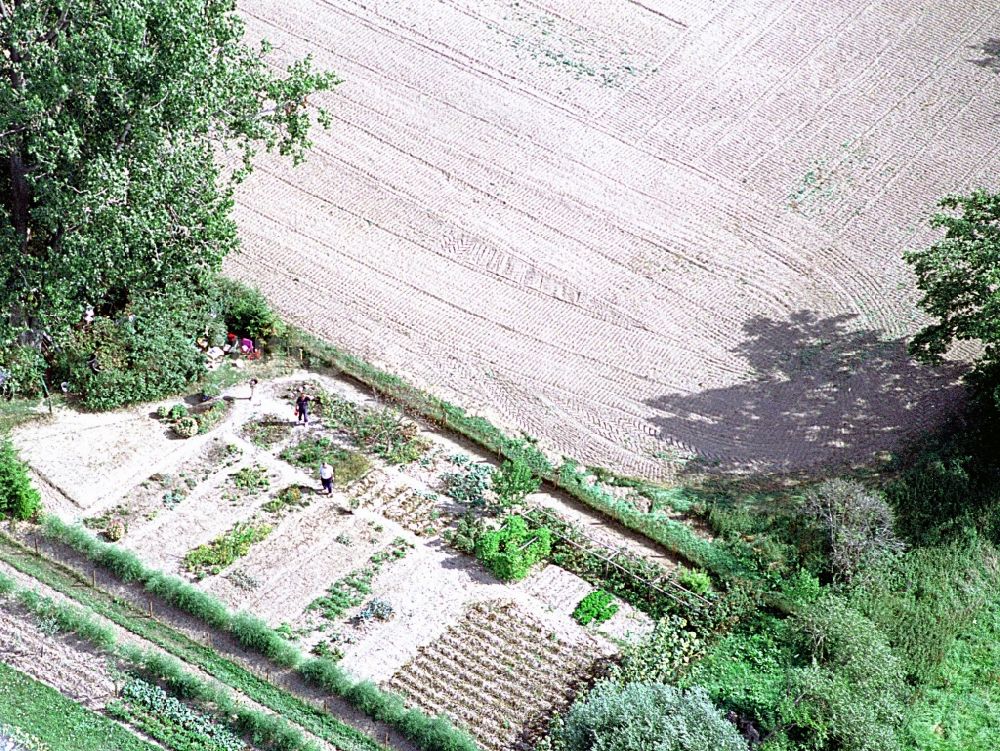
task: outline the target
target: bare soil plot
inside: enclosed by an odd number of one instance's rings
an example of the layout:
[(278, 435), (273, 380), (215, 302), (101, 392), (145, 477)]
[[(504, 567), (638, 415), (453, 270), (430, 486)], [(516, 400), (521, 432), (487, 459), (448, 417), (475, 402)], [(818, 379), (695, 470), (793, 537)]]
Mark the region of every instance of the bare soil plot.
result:
[(566, 642), (548, 625), (519, 608), (515, 603), (499, 600), (478, 603), (436, 640), (420, 649), (418, 655), (395, 673), (387, 685), (430, 714), (444, 714), (469, 729), (485, 749), (531, 748), (530, 743), (518, 741), (542, 729), (547, 718), (570, 702), (577, 687), (591, 676), (601, 653), (595, 641)]
[(311, 331), (501, 423), (540, 437), (554, 450), (629, 473), (664, 478), (690, 456), (745, 470), (793, 470), (869, 457), (936, 423), (958, 400), (954, 368), (932, 372), (907, 360), (904, 340), (919, 324), (910, 276), (900, 252), (929, 240), (923, 220), (941, 194), (988, 184), (1000, 166), (994, 123), (1000, 111), (1000, 79), (987, 49), (1000, 23), (1000, 9), (993, 0), (955, 2), (772, 0), (609, 2), (478, 0), (377, 0), (240, 0), (252, 34), (273, 40), (279, 62), (311, 54), (347, 81), (334, 94), (317, 98), (336, 118), (304, 166), (296, 170), (269, 158), (237, 195), (243, 252), (226, 260), (229, 274), (260, 285), (284, 314)]

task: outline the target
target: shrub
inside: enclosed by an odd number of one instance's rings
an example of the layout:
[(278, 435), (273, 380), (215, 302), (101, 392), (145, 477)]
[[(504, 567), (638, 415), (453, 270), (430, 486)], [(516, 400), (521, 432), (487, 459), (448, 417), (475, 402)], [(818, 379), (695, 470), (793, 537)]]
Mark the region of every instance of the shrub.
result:
[(502, 507), (507, 508), (522, 503), (526, 496), (537, 491), (542, 481), (532, 471), (531, 467), (520, 457), (512, 461), (508, 460), (503, 462), (499, 471), (495, 473), (492, 479), (492, 487)]
[(892, 510), (882, 495), (870, 492), (861, 484), (853, 480), (836, 479), (823, 482), (806, 493), (803, 511), (824, 530), (828, 538), (831, 564), (835, 577), (848, 582), (862, 568), (874, 563), (880, 558), (901, 552), (904, 546), (894, 533)]
[(682, 566), (677, 573), (677, 578), (678, 582), (690, 590), (698, 594), (706, 594), (711, 590), (712, 586), (710, 577), (705, 571), (698, 569), (689, 569)]
[(385, 621), (390, 620), (394, 613), (394, 609), (390, 602), (380, 598), (372, 598), (359, 612), (357, 617), (362, 621), (368, 621), (374, 619)]
[(584, 700), (576, 702), (569, 711), (559, 737), (569, 751), (745, 751), (746, 745), (734, 725), (726, 720), (711, 702), (706, 693), (699, 688), (683, 691), (667, 685), (654, 683), (632, 683), (622, 686), (609, 681), (598, 684)]
[(171, 408), (166, 405), (159, 405), (156, 410), (156, 415), (158, 419), (162, 420), (166, 420), (170, 418), (170, 410)]
[(173, 423), (172, 428), (173, 432), (180, 437), (185, 438), (190, 438), (196, 436), (199, 432), (199, 428), (198, 421), (192, 416), (185, 416), (178, 419)]
[(166, 415), (168, 419), (175, 421), (188, 416), (189, 412), (187, 406), (181, 403), (176, 403), (168, 408)]
[(240, 489), (252, 494), (256, 494), (270, 487), (270, 480), (267, 469), (264, 465), (257, 464), (252, 466), (244, 467), (239, 470), (232, 475), (233, 483)]
[(87, 328), (71, 330), (62, 341), (54, 369), (56, 378), (69, 382), (73, 390), (81, 394), (84, 407), (95, 410), (106, 410), (140, 402), (156, 400), (181, 391), (204, 373), (204, 357), (193, 344), (197, 333), (209, 318), (205, 300), (189, 290), (172, 288), (160, 294), (147, 294), (128, 303), (122, 312), (114, 317), (98, 316)]
[(228, 414), (232, 406), (231, 402), (222, 399), (211, 402), (205, 409), (200, 409), (192, 415), (197, 423), (199, 434), (203, 434), (208, 432), (217, 426)]
[(262, 620), (245, 612), (239, 612), (231, 618), (230, 630), (243, 647), (254, 650), (263, 655), (286, 667), (294, 668), (300, 661), (300, 653), (294, 645), (284, 639)]
[(623, 658), (619, 672), (624, 683), (633, 682), (675, 683), (702, 655), (706, 647), (705, 641), (689, 627), (688, 622), (679, 616), (672, 615), (659, 620), (651, 633), (636, 645), (628, 645), (623, 648)]
[(272, 530), (271, 525), (242, 522), (237, 524), (225, 534), (188, 552), (185, 556), (183, 562), (184, 567), (200, 579), (210, 574), (217, 574), (239, 558), (246, 555), (253, 544), (266, 538)]
[(483, 533), (476, 542), (475, 549), (476, 556), (502, 581), (518, 581), (526, 576), (532, 565), (548, 556), (551, 551), (551, 533), (546, 527), (529, 529), (524, 518), (516, 515), (509, 515), (500, 530), (490, 530)]
[(117, 542), (124, 538), (127, 531), (126, 523), (120, 518), (110, 519), (103, 532), (105, 538), (111, 542)]
[(597, 590), (585, 596), (578, 604), (572, 614), (573, 618), (582, 625), (586, 625), (592, 622), (603, 623), (612, 617), (618, 610), (618, 606), (614, 601), (614, 596), (602, 590)]
[(40, 504), (40, 494), (32, 485), (26, 466), (20, 460), (12, 442), (5, 437), (0, 444), (0, 518), (7, 517), (24, 520), (31, 518), (38, 511)]
[(490, 465), (483, 463), (470, 463), (455, 472), (443, 473), (442, 478), (446, 486), (448, 495), (458, 502), (465, 503), (474, 508), (483, 508), (486, 504), (486, 493), (490, 490), (495, 470)]
[(218, 277), (216, 295), (222, 307), (224, 321), (229, 330), (246, 336), (256, 342), (268, 339), (283, 332), (284, 326), (279, 316), (270, 306), (266, 299), (260, 291), (224, 277)]

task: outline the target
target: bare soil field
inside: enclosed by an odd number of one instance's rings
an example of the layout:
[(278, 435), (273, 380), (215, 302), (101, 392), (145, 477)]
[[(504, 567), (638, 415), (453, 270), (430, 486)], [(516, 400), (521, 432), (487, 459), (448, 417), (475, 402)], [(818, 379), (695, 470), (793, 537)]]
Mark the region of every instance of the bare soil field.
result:
[(925, 218), (942, 194), (984, 186), (1000, 165), (1000, 78), (992, 41), (1000, 32), (1000, 8), (991, 0), (944, 0), (934, 3), (802, 0), (623, 0), (616, 2), (477, 0), (372, 0), (240, 0), (251, 34), (274, 41), (278, 63), (309, 54), (346, 80), (336, 93), (316, 99), (334, 113), (333, 128), (315, 134), (316, 149), (298, 170), (269, 157), (237, 195), (243, 250), (226, 261), (229, 274), (260, 285), (281, 312), (308, 330), (503, 424), (539, 437), (554, 450), (632, 474), (668, 478), (690, 456), (740, 470), (790, 471), (867, 458), (938, 422), (959, 397), (956, 367), (930, 371), (907, 360), (904, 341), (921, 324), (902, 251), (929, 241)]

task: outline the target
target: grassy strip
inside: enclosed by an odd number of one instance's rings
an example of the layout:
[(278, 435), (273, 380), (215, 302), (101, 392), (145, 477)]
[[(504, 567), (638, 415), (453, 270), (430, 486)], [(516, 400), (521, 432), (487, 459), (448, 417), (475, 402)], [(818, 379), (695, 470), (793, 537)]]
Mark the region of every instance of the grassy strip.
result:
[[(396, 708), (403, 703), (399, 697), (381, 690), (367, 681), (357, 682), (332, 661), (320, 660), (328, 663), (321, 673), (305, 669), (317, 660), (305, 661), (299, 649), (261, 620), (245, 612), (233, 614), (217, 599), (180, 579), (146, 567), (132, 552), (98, 540), (81, 526), (69, 525), (49, 514), (43, 521), (43, 530), (46, 535), (67, 545), (108, 570), (126, 582), (138, 582), (170, 604), (204, 621), (212, 627), (229, 632), (243, 647), (252, 650), (285, 667), (297, 670), (306, 679), (344, 699), (372, 718), (392, 725), (425, 751), (478, 751), (478, 747), (468, 735), (443, 718), (432, 718), (416, 710), (401, 712)], [(341, 676), (335, 681), (327, 680), (333, 673)]]
[(181, 663), (175, 659), (147, 650), (119, 644), (113, 630), (98, 619), (93, 611), (54, 601), (29, 589), (18, 588), (15, 583), (0, 573), (0, 593), (7, 595), (13, 594), (22, 607), (44, 621), (53, 624), (58, 631), (73, 634), (91, 643), (100, 651), (118, 659), (126, 666), (157, 681), (162, 681), (177, 695), (215, 707), (215, 714), (225, 716), (235, 728), (258, 744), (262, 744), (275, 751), (318, 751), (318, 745), (311, 741), (299, 730), (280, 717), (264, 713), (237, 703), (229, 691), (205, 681), (185, 671)]
[[(29, 550), (0, 534), (0, 559), (16, 569), (74, 600), (96, 613), (163, 649), (187, 663), (200, 668), (218, 680), (344, 751), (380, 751), (383, 747), (359, 731), (291, 694), (258, 677), (248, 670), (222, 657), (211, 648), (200, 644), (159, 621), (147, 618), (136, 608), (122, 600), (90, 587), (84, 577)], [(168, 682), (178, 695), (211, 701), (210, 694), (201, 690), (196, 682), (189, 682), (179, 663), (157, 654), (145, 654), (126, 646), (122, 647), (129, 661), (144, 673)], [(0, 594), (5, 583), (0, 576)]]
[(132, 734), (113, 721), (87, 709), (52, 689), (0, 662), (0, 717), (45, 743), (51, 751), (156, 751), (157, 747)]
[[(359, 358), (323, 342), (295, 327), (290, 327), (284, 343), (289, 352), (300, 348), (304, 364), (330, 367), (359, 381), (410, 410), (449, 430), (466, 437), (501, 458), (511, 460), (520, 459), (529, 465), (534, 473), (591, 508), (654, 541), (698, 567), (705, 568), (723, 579), (750, 576), (750, 572), (718, 545), (699, 537), (686, 525), (673, 519), (659, 511), (643, 512), (585, 482), (575, 462), (568, 460), (558, 467), (554, 466), (532, 440), (526, 437), (512, 437), (483, 417), (470, 415), (464, 409), (417, 388), (399, 377), (378, 369)], [(651, 483), (635, 480), (642, 489), (655, 489)]]

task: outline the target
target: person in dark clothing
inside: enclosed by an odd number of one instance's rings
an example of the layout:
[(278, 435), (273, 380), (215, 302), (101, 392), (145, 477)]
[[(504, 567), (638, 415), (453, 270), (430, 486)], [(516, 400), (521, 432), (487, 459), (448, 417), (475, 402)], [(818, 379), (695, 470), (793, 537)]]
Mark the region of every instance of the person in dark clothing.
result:
[(295, 412), (299, 422), (305, 425), (308, 425), (308, 412), (310, 397), (304, 391), (300, 391), (295, 402)]

